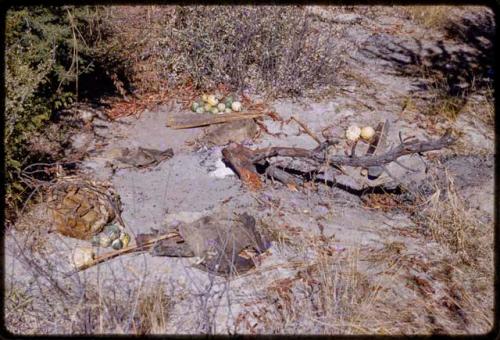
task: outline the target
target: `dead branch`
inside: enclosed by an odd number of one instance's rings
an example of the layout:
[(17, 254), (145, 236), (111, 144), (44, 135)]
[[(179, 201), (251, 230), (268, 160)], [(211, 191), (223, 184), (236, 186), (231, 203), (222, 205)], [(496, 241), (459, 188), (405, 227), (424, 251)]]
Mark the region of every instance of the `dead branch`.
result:
[[(329, 156), (329, 164), (339, 166), (363, 167), (380, 166), (391, 162), (401, 157), (406, 155), (442, 149), (452, 144), (455, 140), (448, 131), (445, 135), (437, 140), (423, 141), (416, 140), (409, 142), (405, 142), (379, 155), (360, 156), (348, 157), (350, 156), (333, 155)], [(252, 163), (268, 158), (278, 156), (289, 157), (301, 157), (310, 158), (320, 162), (325, 161), (326, 157), (322, 149), (306, 150), (308, 149), (281, 147), (271, 147), (263, 149), (259, 149), (249, 152), (253, 154), (251, 159)]]
[(170, 116), (167, 121), (167, 126), (176, 129), (181, 129), (198, 127), (210, 125), (215, 124), (219, 124), (227, 122), (240, 120), (245, 119), (251, 119), (261, 117), (267, 115), (268, 113), (261, 111), (248, 111), (246, 112), (239, 112), (229, 113), (221, 115), (215, 115), (207, 113), (203, 114), (186, 114)]
[(253, 151), (239, 144), (235, 143), (231, 143), (230, 146), (232, 145), (237, 146), (232, 148), (228, 147), (222, 150), (222, 154), (225, 160), (228, 161), (231, 166), (237, 174), (241, 180), (253, 190), (257, 190), (262, 187), (262, 183), (256, 171), (254, 163), (258, 163), (258, 161), (252, 161), (252, 155)]
[[(400, 143), (399, 145), (379, 154), (369, 154), (361, 156), (328, 155), (326, 149), (330, 145), (339, 141), (327, 141), (320, 144), (317, 148), (310, 150), (301, 148), (281, 147), (270, 147), (261, 149), (251, 150), (237, 143), (232, 143), (222, 151), (223, 157), (236, 171), (242, 180), (248, 182), (245, 178), (252, 177), (254, 178), (258, 176), (255, 169), (255, 164), (272, 157), (277, 157), (308, 158), (320, 164), (326, 163), (334, 167), (344, 166), (370, 168), (371, 167), (383, 167), (403, 156), (442, 149), (452, 144), (456, 139), (451, 136), (451, 131), (447, 131), (445, 135), (436, 140), (420, 141), (417, 139)], [(276, 169), (271, 170), (276, 174)]]
[(275, 179), (287, 185), (296, 186), (300, 185), (301, 183), (296, 177), (281, 169), (274, 165), (272, 165), (267, 168), (265, 173), (267, 177), (272, 178), (270, 179)]
[(167, 239), (179, 236), (179, 234), (175, 232), (170, 233), (153, 238), (141, 244), (136, 245), (127, 247), (119, 250), (113, 251), (107, 253), (97, 257), (90, 262), (82, 265), (78, 267), (73, 271), (67, 274), (69, 276), (81, 271), (110, 260), (119, 256), (135, 252), (143, 251), (147, 251), (151, 247), (158, 241)]
[(313, 138), (320, 146), (322, 142), (321, 141), (307, 126), (307, 125), (302, 122), (297, 118), (294, 116), (292, 116), (291, 119), (293, 120), (301, 126), (308, 135), (312, 138)]

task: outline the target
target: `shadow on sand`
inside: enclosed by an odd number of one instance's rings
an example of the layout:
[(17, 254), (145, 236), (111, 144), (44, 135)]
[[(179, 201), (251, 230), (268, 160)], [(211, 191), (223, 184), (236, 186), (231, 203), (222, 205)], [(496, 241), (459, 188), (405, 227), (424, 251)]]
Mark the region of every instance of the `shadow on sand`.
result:
[(376, 47), (367, 48), (363, 51), (368, 55), (379, 58), (389, 62), (391, 66), (391, 71), (399, 75), (423, 79), (417, 86), (421, 92), (437, 89), (444, 95), (458, 99), (465, 100), (471, 94), (492, 88), (494, 75), (493, 64), (494, 57), (495, 21), (492, 13), (483, 11), (482, 13), (469, 13), (458, 22), (450, 21), (445, 27), (445, 39), (441, 39), (430, 45), (415, 38), (399, 42), (384, 40), (378, 40)]

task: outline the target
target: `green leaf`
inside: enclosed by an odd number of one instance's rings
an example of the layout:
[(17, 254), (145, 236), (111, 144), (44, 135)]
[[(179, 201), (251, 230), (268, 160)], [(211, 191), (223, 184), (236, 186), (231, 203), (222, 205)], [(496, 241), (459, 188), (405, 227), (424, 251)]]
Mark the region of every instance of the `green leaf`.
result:
[(9, 159), (7, 162), (8, 165), (16, 169), (20, 169), (21, 167), (21, 163), (18, 161), (14, 159)]
[(12, 186), (19, 191), (24, 191), (25, 189), (25, 187), (18, 182), (14, 182), (13, 181)]

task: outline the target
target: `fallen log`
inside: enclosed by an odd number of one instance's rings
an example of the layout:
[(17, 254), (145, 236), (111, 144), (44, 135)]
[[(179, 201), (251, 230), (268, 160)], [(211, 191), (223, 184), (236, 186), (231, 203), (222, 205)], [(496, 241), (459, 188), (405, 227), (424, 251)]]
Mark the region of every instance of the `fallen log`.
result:
[[(447, 147), (457, 140), (451, 136), (451, 131), (447, 131), (442, 137), (436, 140), (421, 141), (417, 139), (406, 141), (401, 140), (399, 145), (386, 151), (375, 154), (368, 154), (361, 156), (354, 156), (332, 155), (327, 153), (327, 147), (336, 142), (330, 141), (322, 142), (317, 148), (310, 150), (309, 149), (286, 147), (271, 147), (252, 150), (245, 147), (240, 144), (232, 143), (222, 150), (222, 154), (226, 162), (233, 167), (244, 183), (249, 184), (252, 189), (257, 189), (261, 187), (252, 186), (247, 179), (252, 178), (254, 182), (258, 176), (256, 172), (255, 165), (273, 157), (277, 157), (306, 158), (315, 162), (319, 166), (326, 164), (337, 168), (341, 166), (358, 167), (368, 168), (373, 167), (383, 167), (388, 164), (395, 161), (402, 156), (437, 150)], [(280, 173), (277, 177), (285, 179), (286, 184), (290, 183), (290, 178)], [(276, 176), (276, 171), (274, 168), (272, 171)]]

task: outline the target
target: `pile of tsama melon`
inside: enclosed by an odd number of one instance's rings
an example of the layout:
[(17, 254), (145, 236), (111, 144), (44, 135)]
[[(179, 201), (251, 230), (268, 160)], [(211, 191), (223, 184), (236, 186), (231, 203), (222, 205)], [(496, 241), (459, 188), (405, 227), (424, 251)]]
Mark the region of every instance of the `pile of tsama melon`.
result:
[(219, 114), (230, 113), (234, 111), (238, 112), (242, 110), (242, 105), (240, 101), (234, 100), (233, 96), (229, 95), (225, 97), (219, 95), (209, 94), (211, 95), (203, 94), (200, 99), (193, 101), (191, 105), (191, 111), (198, 113), (206, 113)]

